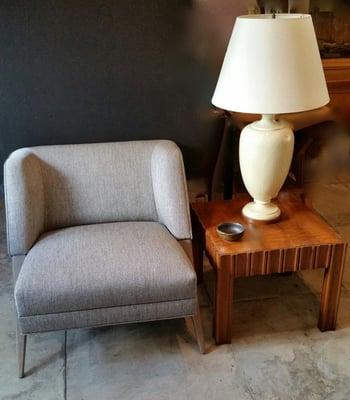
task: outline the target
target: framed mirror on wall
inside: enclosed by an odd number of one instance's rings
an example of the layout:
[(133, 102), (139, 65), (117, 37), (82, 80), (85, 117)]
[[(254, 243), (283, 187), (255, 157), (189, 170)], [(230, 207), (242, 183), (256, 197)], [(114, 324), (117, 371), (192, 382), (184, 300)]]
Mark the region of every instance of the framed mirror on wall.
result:
[(312, 14), (322, 58), (339, 58), (350, 57), (350, 0), (314, 0), (310, 2), (310, 13)]
[[(313, 18), (316, 33), (322, 58), (350, 58), (350, 0), (208, 0), (204, 1), (200, 0), (191, 0), (191, 30), (197, 30), (196, 38), (204, 39), (201, 49), (204, 53), (207, 47), (215, 47), (218, 54), (223, 53), (226, 47), (227, 41), (231, 33), (234, 19), (239, 15), (257, 13), (310, 13)], [(193, 20), (196, 22), (192, 25)]]
[(350, 0), (265, 0), (257, 1), (259, 12), (274, 12), (309, 13), (312, 15), (321, 56), (323, 60), (323, 65), (331, 99), (330, 106), (340, 114), (344, 119), (350, 123), (349, 114), (350, 116)]
[(310, 13), (313, 17), (314, 24), (322, 58), (346, 58), (350, 57), (350, 0), (258, 0), (255, 8), (250, 5), (246, 8), (248, 12), (260, 12), (271, 13), (276, 12), (305, 13)]

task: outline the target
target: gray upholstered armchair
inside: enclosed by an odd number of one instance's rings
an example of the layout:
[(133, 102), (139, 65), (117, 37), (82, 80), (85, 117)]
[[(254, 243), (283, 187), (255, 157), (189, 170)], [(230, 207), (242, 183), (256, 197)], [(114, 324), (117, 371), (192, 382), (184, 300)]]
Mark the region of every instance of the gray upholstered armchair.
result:
[(5, 164), (5, 186), (8, 250), (12, 257), (15, 282), (15, 299), (18, 324), (17, 336), (20, 378), (24, 375), (26, 335), (39, 332), (192, 316), (200, 350), (204, 351), (203, 339), (197, 299), (196, 277), (191, 261), (191, 226), (186, 183), (181, 152), (172, 141), (140, 141), (133, 142), (48, 146), (20, 149), (11, 154)]

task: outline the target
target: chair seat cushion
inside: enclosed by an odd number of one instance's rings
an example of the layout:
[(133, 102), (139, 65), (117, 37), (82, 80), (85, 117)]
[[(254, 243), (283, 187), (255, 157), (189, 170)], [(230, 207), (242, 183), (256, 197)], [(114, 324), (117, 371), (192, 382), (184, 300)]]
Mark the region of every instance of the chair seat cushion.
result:
[(162, 224), (154, 222), (119, 222), (66, 228), (43, 234), (27, 255), (24, 261), (15, 286), (15, 298), (18, 316), (28, 316), (86, 310), (118, 306), (155, 303), (196, 298), (196, 276), (190, 261), (181, 246)]

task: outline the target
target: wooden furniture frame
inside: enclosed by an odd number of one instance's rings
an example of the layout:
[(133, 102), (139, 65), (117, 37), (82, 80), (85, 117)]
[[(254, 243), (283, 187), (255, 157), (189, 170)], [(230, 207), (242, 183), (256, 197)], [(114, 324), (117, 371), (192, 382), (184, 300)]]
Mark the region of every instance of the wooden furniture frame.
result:
[(331, 100), (329, 105), (348, 125), (350, 121), (350, 58), (335, 58), (333, 59), (323, 59), (322, 61), (329, 92)]
[[(246, 219), (241, 212), (242, 206), (249, 201), (248, 197), (227, 201), (197, 202), (192, 204), (192, 219), (194, 239), (194, 259), (198, 280), (202, 281), (203, 267), (203, 251), (204, 249), (216, 273), (216, 285), (214, 303), (214, 320), (213, 327), (215, 340), (217, 344), (231, 343), (232, 309), (234, 286), (234, 278), (319, 268), (325, 268), (318, 325), (320, 331), (335, 330), (347, 244), (338, 233), (304, 203), (297, 194), (281, 192), (277, 202), (281, 209), (282, 213), (278, 221), (270, 223), (253, 222)], [(242, 240), (235, 242), (226, 242), (217, 235), (216, 230), (217, 225), (226, 221), (236, 221), (242, 223), (246, 230)]]

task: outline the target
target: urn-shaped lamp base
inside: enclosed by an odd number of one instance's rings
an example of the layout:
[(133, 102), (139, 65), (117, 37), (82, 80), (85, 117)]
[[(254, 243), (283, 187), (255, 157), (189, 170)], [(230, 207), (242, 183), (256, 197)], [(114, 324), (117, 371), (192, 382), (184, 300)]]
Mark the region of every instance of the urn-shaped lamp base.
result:
[(261, 120), (246, 126), (241, 132), (239, 154), (241, 171), (243, 180), (248, 192), (253, 197), (254, 202), (247, 204), (243, 210), (243, 214), (247, 217), (251, 219), (270, 221), (279, 217), (280, 211), (277, 206), (270, 201), (277, 196), (288, 174), (293, 154), (294, 140), (293, 132), (289, 124), (285, 121), (276, 119), (274, 115), (263, 115)]

